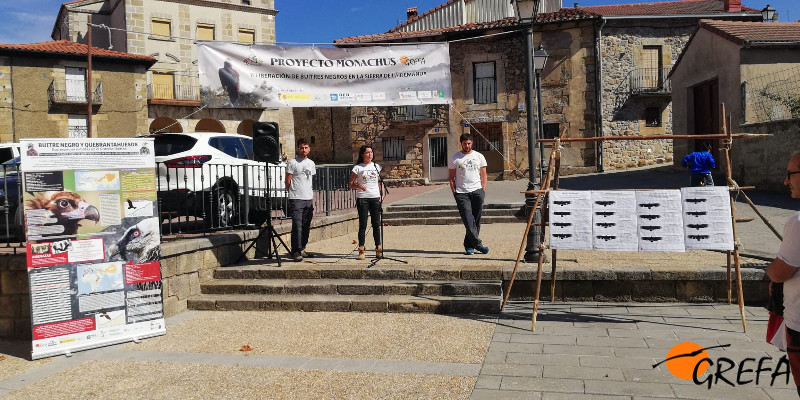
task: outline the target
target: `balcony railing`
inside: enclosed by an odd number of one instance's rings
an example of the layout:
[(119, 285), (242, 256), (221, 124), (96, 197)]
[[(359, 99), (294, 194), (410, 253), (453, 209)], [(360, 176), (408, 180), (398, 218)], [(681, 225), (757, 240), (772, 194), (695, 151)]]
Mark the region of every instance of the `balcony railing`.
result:
[(438, 118), (439, 114), (439, 107), (435, 105), (415, 105), (411, 106), (398, 106), (390, 107), (390, 119), (395, 122), (406, 121), (415, 121), (430, 120)]
[(200, 100), (199, 93), (199, 87), (192, 85), (181, 85), (159, 84), (148, 84), (148, 99), (158, 99), (181, 100)]
[[(48, 89), (48, 97), (50, 105), (57, 104), (86, 104), (87, 100), (85, 82), (81, 80), (72, 81), (68, 80), (61, 82), (53, 80)], [(103, 85), (100, 81), (92, 93), (92, 103), (98, 105), (103, 104)]]
[(671, 67), (665, 67), (663, 68), (638, 68), (630, 72), (630, 86), (631, 94), (649, 94), (666, 95), (671, 94), (671, 82), (668, 76)]

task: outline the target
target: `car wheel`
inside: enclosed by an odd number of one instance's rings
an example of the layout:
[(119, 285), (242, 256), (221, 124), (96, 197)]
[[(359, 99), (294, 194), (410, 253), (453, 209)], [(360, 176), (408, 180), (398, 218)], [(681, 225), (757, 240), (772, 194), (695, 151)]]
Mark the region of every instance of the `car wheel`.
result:
[(238, 218), (237, 201), (235, 193), (230, 189), (225, 187), (221, 187), (212, 191), (210, 213), (209, 218), (206, 219), (206, 226), (216, 228), (232, 226), (238, 222)]

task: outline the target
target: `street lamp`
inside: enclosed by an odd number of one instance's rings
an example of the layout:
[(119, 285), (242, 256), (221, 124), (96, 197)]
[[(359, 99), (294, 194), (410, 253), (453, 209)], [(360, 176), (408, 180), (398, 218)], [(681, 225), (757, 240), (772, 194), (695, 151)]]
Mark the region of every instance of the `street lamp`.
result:
[[(541, 42), (534, 54), (534, 66), (536, 78), (537, 104), (538, 118), (538, 139), (542, 139), (544, 135), (543, 120), (543, 106), (541, 84), (541, 74), (546, 65), (548, 57), (548, 54), (545, 50)], [(538, 142), (539, 152), (540, 169), (539, 176), (544, 177), (545, 172), (544, 149), (542, 142)]]
[(768, 4), (762, 11), (761, 9), (762, 18), (763, 22), (772, 22), (775, 14), (775, 9), (773, 8)]
[[(536, 142), (534, 116), (532, 108), (534, 83), (533, 25), (541, 0), (514, 0), (518, 23), (527, 25), (523, 33), (525, 37), (526, 77), (525, 96), (528, 148), (529, 180), (527, 190), (538, 190), (540, 186), (540, 180), (541, 174), (537, 174), (536, 159)], [(535, 223), (528, 232), (526, 243), (524, 259), (529, 262), (534, 262), (538, 260), (540, 249), (540, 239), (543, 227), (541, 225), (541, 207), (534, 208), (536, 195), (526, 193), (525, 198), (526, 213), (534, 213), (532, 222)]]

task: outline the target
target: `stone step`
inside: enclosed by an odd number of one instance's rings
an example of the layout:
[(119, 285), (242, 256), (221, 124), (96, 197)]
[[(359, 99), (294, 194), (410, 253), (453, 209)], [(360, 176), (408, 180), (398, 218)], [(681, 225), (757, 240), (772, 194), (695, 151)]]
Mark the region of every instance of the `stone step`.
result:
[(452, 296), (459, 295), (489, 295), (500, 296), (502, 292), (501, 281), (420, 281), (398, 280), (350, 279), (221, 279), (201, 284), (201, 293), (208, 294), (301, 294), (308, 295), (312, 294), (341, 295), (416, 295)]
[[(442, 205), (415, 205), (411, 204), (409, 205), (390, 205), (385, 208), (385, 212), (417, 211), (449, 210), (457, 210), (456, 204)], [(483, 210), (492, 209), (511, 209), (518, 210), (524, 208), (524, 203), (510, 203), (506, 204), (502, 203), (488, 203), (483, 206)]]
[[(449, 217), (407, 218), (390, 218), (387, 214), (383, 220), (384, 224), (392, 226), (413, 225), (461, 225), (462, 222), (459, 216)], [(515, 223), (523, 223), (527, 221), (524, 216), (483, 216), (481, 219), (481, 224)]]
[(385, 295), (364, 296), (352, 295), (280, 295), (258, 294), (201, 294), (188, 299), (188, 308), (194, 310), (243, 311), (315, 311), (338, 312), (384, 312), (458, 314), (494, 314), (499, 313), (502, 300), (499, 296), (419, 296)]
[[(452, 282), (465, 281), (492, 281), (506, 279), (501, 267), (488, 265), (484, 268), (476, 268), (464, 269), (444, 267), (402, 266), (366, 267), (365, 261), (357, 262), (353, 261), (350, 265), (331, 266), (309, 263), (297, 263), (287, 262), (284, 258), (284, 267), (278, 268), (274, 265), (258, 265), (222, 267), (214, 270), (213, 279), (243, 279), (247, 280), (262, 279), (284, 279), (291, 280), (306, 279), (395, 280), (446, 281)], [(510, 270), (506, 275), (510, 275)]]
[[(417, 218), (444, 217), (454, 218), (459, 219), (459, 214), (458, 210), (454, 209), (452, 210), (435, 210), (413, 211), (385, 211), (383, 215), (384, 219), (391, 219), (406, 218), (410, 219)], [(482, 209), (482, 217), (497, 216), (517, 216), (522, 217), (524, 216), (524, 212), (518, 209)]]

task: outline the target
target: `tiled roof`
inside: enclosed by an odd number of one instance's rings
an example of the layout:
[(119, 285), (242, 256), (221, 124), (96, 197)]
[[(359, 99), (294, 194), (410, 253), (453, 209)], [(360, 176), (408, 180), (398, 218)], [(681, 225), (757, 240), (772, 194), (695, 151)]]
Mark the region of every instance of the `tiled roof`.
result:
[[(0, 51), (5, 50), (59, 54), (86, 55), (88, 49), (87, 45), (65, 40), (26, 44), (0, 44)], [(92, 56), (130, 60), (134, 60), (153, 63), (157, 61), (155, 58), (147, 56), (114, 51), (95, 47), (93, 45), (92, 50)]]
[[(610, 5), (578, 7), (582, 10), (606, 16), (656, 15), (694, 15), (717, 14), (726, 14), (730, 12), (725, 11), (723, 0), (679, 0), (673, 1)], [(741, 13), (760, 13), (760, 10), (741, 5)]]
[(764, 42), (800, 42), (800, 23), (796, 22), (788, 23), (772, 23), (731, 21), (701, 20), (700, 28), (705, 29), (740, 45)]
[[(395, 40), (409, 38), (433, 36), (446, 33), (490, 29), (506, 27), (512, 27), (520, 25), (516, 18), (512, 17), (497, 21), (476, 23), (476, 22), (450, 27), (419, 31), (399, 32), (392, 30), (386, 33), (349, 37), (336, 40), (335, 43), (378, 42), (388, 40)], [(570, 8), (563, 8), (558, 12), (537, 15), (536, 23), (562, 22), (593, 19), (599, 17), (599, 15), (578, 9)]]

